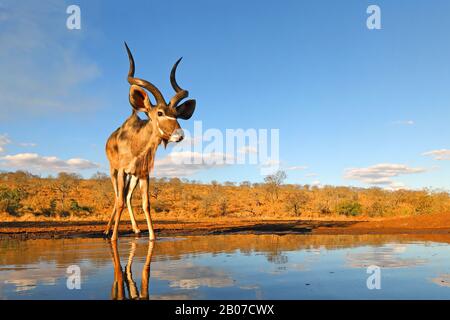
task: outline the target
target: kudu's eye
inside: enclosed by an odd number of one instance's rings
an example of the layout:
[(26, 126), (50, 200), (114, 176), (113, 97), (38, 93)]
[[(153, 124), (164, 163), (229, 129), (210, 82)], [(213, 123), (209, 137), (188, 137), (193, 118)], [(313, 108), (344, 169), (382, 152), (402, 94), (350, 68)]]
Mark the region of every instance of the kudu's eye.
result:
[(157, 113), (159, 117), (162, 117), (164, 115), (163, 112), (160, 111)]

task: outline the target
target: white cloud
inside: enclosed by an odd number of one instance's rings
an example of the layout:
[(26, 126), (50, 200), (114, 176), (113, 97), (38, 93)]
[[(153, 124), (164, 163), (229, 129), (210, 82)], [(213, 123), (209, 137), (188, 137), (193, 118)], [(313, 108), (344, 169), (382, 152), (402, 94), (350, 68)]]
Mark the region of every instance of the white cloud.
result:
[(203, 153), (187, 151), (183, 151), (181, 152), (172, 152), (164, 158), (159, 160), (155, 160), (154, 171), (156, 176), (183, 177), (190, 176), (200, 171), (221, 167), (234, 163), (235, 158), (231, 155), (222, 153)]
[(256, 154), (258, 153), (258, 149), (256, 147), (252, 146), (245, 146), (241, 147), (238, 151), (239, 153), (244, 154)]
[(60, 159), (54, 156), (41, 156), (35, 153), (22, 153), (14, 155), (7, 155), (0, 158), (0, 167), (29, 170), (30, 171), (42, 171), (49, 172), (69, 171), (71, 172), (81, 170), (99, 168), (100, 166), (92, 161), (76, 158), (65, 160)]
[[(5, 146), (12, 143), (12, 142), (8, 135), (6, 134), (0, 134), (0, 153), (5, 151)], [(33, 143), (19, 143), (18, 145), (22, 147), (34, 147), (38, 145), (34, 143)]]
[(276, 159), (271, 159), (269, 158), (261, 164), (260, 165), (260, 171), (261, 175), (267, 175), (274, 174), (280, 169), (281, 161), (280, 161)]
[(392, 189), (398, 189), (404, 187), (404, 185), (391, 179), (403, 175), (415, 174), (422, 173), (427, 170), (423, 168), (414, 168), (401, 164), (378, 164), (373, 166), (365, 168), (354, 168), (346, 169), (344, 175), (344, 179), (353, 180), (357, 180), (367, 184), (374, 185), (381, 185), (387, 188)]
[(319, 175), (315, 173), (309, 173), (304, 176), (309, 177), (316, 177)]
[(406, 189), (406, 185), (404, 183), (400, 182), (392, 181), (389, 185), (385, 186), (385, 189), (393, 191), (399, 190)]
[(9, 139), (7, 134), (2, 134), (4, 135), (0, 135), (0, 152), (4, 152), (5, 151), (4, 146), (10, 144), (11, 142), (11, 140)]
[(309, 167), (305, 166), (293, 166), (285, 168), (286, 171), (296, 171), (305, 170)]
[(393, 124), (398, 125), (406, 125), (411, 126), (415, 124), (416, 123), (412, 120), (397, 120), (399, 121), (394, 121)]
[(439, 150), (435, 150), (423, 153), (422, 155), (425, 156), (430, 156), (434, 158), (434, 160), (450, 160), (450, 150), (448, 149), (441, 149)]
[(269, 159), (266, 161), (262, 164), (261, 163), (261, 167), (276, 167), (280, 166), (281, 162), (281, 161), (273, 159)]
[(19, 143), (19, 146), (24, 147), (36, 147), (37, 145), (36, 143), (26, 142), (22, 143)]
[(0, 31), (0, 42), (2, 46), (0, 54), (0, 113), (2, 117), (44, 113), (58, 111), (76, 111), (85, 110), (99, 104), (97, 99), (84, 96), (79, 89), (80, 85), (96, 78), (100, 73), (96, 64), (86, 59), (79, 48), (80, 43), (86, 33), (69, 32), (65, 25), (65, 13), (67, 5), (63, 1), (52, 0), (35, 2), (31, 1), (17, 1), (5, 0), (0, 4), (0, 20), (2, 24)]

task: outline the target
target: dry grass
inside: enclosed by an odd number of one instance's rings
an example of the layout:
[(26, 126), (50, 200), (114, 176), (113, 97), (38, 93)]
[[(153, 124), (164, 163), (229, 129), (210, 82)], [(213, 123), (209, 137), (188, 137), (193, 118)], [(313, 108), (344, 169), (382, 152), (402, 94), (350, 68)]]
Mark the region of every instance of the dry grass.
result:
[[(151, 179), (151, 207), (156, 220), (216, 221), (261, 220), (296, 220), (300, 219), (323, 220), (380, 220), (391, 217), (429, 215), (435, 213), (450, 213), (450, 197), (448, 192), (428, 190), (411, 191), (411, 190), (388, 191), (376, 188), (366, 189), (327, 186), (322, 188), (296, 185), (284, 185), (280, 181), (267, 179), (265, 183), (255, 184), (244, 182), (238, 186), (230, 183), (220, 184), (203, 184), (175, 179)], [(91, 179), (82, 179), (75, 175), (61, 173), (57, 178), (41, 178), (22, 172), (0, 174), (0, 221), (103, 221), (109, 218), (113, 205), (113, 194), (111, 184), (107, 177), (98, 175)], [(137, 188), (133, 200), (133, 206), (139, 220), (144, 219), (140, 204), (139, 190)], [(126, 212), (123, 217), (129, 218)]]

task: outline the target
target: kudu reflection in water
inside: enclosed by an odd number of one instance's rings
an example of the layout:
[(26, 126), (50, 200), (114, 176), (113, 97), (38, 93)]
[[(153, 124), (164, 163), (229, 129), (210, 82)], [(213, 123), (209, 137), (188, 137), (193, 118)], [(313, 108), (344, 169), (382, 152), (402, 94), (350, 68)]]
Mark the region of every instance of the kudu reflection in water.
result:
[[(127, 299), (138, 300), (136, 299), (145, 300), (149, 300), (149, 285), (150, 267), (154, 246), (155, 245), (153, 241), (148, 241), (148, 248), (145, 262), (142, 270), (141, 289), (140, 293), (135, 280), (134, 282), (132, 271), (132, 265), (136, 249), (136, 241), (132, 241), (127, 263), (124, 270), (122, 269), (117, 241), (111, 241), (111, 250), (114, 267), (114, 280), (111, 292), (111, 298), (114, 300), (122, 300)], [(128, 298), (125, 294), (125, 286), (128, 294)]]

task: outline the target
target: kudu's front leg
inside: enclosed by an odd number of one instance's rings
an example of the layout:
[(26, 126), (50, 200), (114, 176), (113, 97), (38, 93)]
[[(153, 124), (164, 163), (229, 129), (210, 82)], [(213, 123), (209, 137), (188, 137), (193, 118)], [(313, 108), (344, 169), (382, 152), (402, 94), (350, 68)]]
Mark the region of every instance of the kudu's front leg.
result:
[(124, 195), (126, 191), (124, 179), (124, 172), (123, 170), (119, 170), (117, 176), (117, 183), (118, 195), (116, 198), (116, 206), (115, 223), (111, 240), (117, 240), (118, 237), (119, 227), (120, 218), (125, 206), (125, 202)]
[(111, 183), (112, 183), (114, 191), (114, 205), (108, 224), (106, 229), (104, 232), (105, 235), (108, 236), (112, 225), (112, 223), (115, 217), (116, 209), (117, 197), (118, 193), (117, 184), (117, 170), (110, 168)]
[(145, 178), (141, 178), (139, 179), (140, 187), (141, 192), (142, 204), (146, 219), (148, 227), (149, 237), (150, 240), (155, 240), (155, 234), (154, 232), (153, 225), (150, 213), (150, 204), (148, 191), (149, 189), (149, 178), (147, 177)]
[[(137, 234), (141, 232), (137, 224), (132, 207), (131, 202), (133, 193), (136, 187), (138, 180), (138, 178), (134, 176), (129, 176), (129, 179), (125, 179), (125, 190), (124, 194), (127, 194), (126, 200), (127, 206), (129, 213), (133, 231)], [(114, 188), (115, 196), (114, 206), (106, 229), (104, 232), (105, 235), (108, 235), (115, 217), (116, 213), (117, 190), (117, 178), (112, 179)]]

